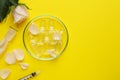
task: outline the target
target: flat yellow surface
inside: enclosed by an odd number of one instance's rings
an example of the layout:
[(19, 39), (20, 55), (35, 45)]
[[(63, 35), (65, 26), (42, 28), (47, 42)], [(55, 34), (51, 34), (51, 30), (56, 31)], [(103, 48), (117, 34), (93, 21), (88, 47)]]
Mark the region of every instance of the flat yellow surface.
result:
[[(22, 24), (18, 26), (19, 30), (16, 36), (13, 41), (9, 43), (9, 45), (4, 53), (0, 58), (0, 69), (7, 68), (11, 69), (12, 72), (8, 78), (8, 80), (16, 80), (21, 77), (25, 75), (34, 71), (41, 70), (41, 74), (31, 80), (120, 80), (120, 0), (21, 0), (20, 2), (26, 3), (31, 9), (29, 12), (30, 16), (28, 20)], [(24, 47), (22, 39), (23, 33), (23, 31), (28, 21), (29, 21), (33, 18), (39, 15), (43, 15), (44, 14), (48, 14), (53, 15), (61, 19), (66, 25), (68, 29), (69, 33), (69, 43), (67, 48), (63, 55), (61, 56), (57, 59), (53, 61), (39, 61), (31, 57), (27, 52)], [(6, 52), (10, 52), (17, 48), (22, 48), (24, 51), (26, 56), (24, 62), (26, 62), (30, 65), (28, 69), (24, 71), (25, 70), (21, 70), (21, 69), (17, 62), (15, 65), (7, 65), (4, 60)], [(13, 20), (11, 16), (12, 15), (9, 15), (5, 22), (1, 23), (0, 26), (0, 39), (2, 39), (9, 28), (9, 26), (13, 26)]]

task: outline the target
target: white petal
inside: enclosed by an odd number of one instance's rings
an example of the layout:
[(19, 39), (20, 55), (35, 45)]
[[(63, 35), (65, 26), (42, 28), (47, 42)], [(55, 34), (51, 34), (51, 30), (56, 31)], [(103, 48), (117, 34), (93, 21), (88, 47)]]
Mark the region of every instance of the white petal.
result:
[(11, 72), (9, 69), (4, 69), (0, 71), (0, 76), (3, 80), (7, 79), (7, 78)]
[(19, 24), (26, 20), (27, 18), (27, 16), (19, 15), (21, 14), (14, 13), (14, 23), (17, 24), (15, 23)]
[(29, 66), (29, 64), (27, 63), (22, 63), (24, 62), (20, 63), (19, 64), (23, 70), (27, 69)]
[(50, 53), (51, 56), (55, 58), (56, 58), (56, 55), (54, 53)]
[(3, 46), (0, 47), (0, 55), (6, 50), (8, 43), (9, 42), (5, 42)]
[(53, 53), (55, 50), (55, 49), (51, 49), (46, 51), (49, 53)]
[(22, 61), (23, 60), (25, 55), (24, 54), (23, 50), (19, 49), (15, 49), (14, 52), (15, 56), (18, 61)]
[(5, 36), (5, 40), (9, 42), (10, 41), (15, 37), (16, 33), (16, 31), (14, 29), (10, 28), (6, 34)]
[(55, 49), (52, 49), (45, 51), (51, 56), (55, 58), (56, 58), (55, 51)]
[(54, 33), (53, 36), (53, 40), (58, 40), (56, 41), (61, 40), (61, 37), (59, 33)]
[(18, 5), (15, 9), (14, 11), (19, 14), (21, 15), (28, 16), (27, 10), (25, 6)]
[(18, 23), (18, 24), (22, 22), (28, 18), (28, 13), (26, 8), (24, 7), (26, 6), (18, 6), (14, 9), (13, 13), (14, 21), (14, 23)]
[(34, 35), (38, 35), (40, 31), (39, 31), (37, 26), (33, 23), (32, 23), (29, 28), (30, 33)]
[(7, 53), (5, 60), (7, 64), (15, 64), (16, 63), (16, 59), (14, 53)]

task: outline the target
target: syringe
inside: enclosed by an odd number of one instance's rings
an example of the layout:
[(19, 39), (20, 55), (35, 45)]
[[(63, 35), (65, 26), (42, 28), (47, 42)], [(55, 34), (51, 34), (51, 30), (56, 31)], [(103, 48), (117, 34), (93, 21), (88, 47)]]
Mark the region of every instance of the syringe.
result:
[(38, 72), (32, 72), (32, 73), (25, 76), (17, 80), (27, 80), (34, 77), (40, 73), (40, 71), (36, 71)]

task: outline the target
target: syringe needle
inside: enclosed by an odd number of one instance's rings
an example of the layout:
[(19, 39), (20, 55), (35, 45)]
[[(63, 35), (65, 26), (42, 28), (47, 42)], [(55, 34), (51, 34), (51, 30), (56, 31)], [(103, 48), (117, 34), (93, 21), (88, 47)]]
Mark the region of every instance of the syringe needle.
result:
[(32, 73), (25, 76), (17, 80), (27, 80), (34, 77), (40, 73), (40, 71), (35, 71), (37, 72), (32, 72)]

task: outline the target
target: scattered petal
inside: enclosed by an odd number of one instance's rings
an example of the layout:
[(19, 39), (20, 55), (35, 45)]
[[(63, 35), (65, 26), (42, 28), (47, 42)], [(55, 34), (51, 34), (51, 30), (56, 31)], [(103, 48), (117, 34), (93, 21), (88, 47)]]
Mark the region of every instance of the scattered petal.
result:
[(6, 80), (9, 75), (11, 72), (9, 69), (4, 69), (0, 70), (0, 77), (4, 80)]
[(5, 40), (9, 42), (15, 37), (16, 33), (16, 31), (14, 29), (10, 28), (6, 34), (5, 36)]
[(7, 64), (15, 64), (16, 62), (16, 58), (14, 54), (15, 53), (7, 53), (5, 60)]
[(23, 60), (25, 55), (24, 54), (23, 50), (19, 49), (15, 49), (14, 52), (15, 56), (18, 61), (22, 61)]
[(32, 23), (29, 28), (30, 33), (34, 35), (38, 35), (40, 31), (39, 31), (37, 26), (33, 23)]
[(19, 63), (19, 64), (23, 70), (27, 69), (29, 66), (29, 64), (28, 63), (24, 63), (23, 62)]

